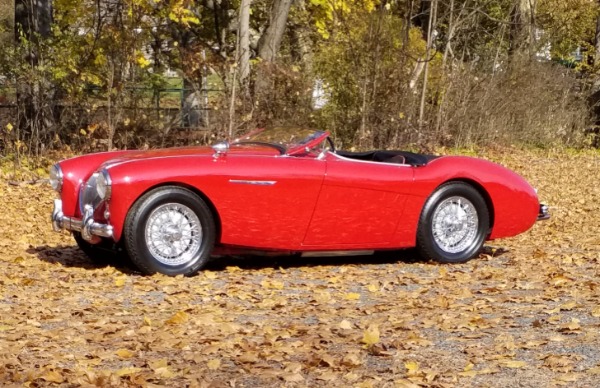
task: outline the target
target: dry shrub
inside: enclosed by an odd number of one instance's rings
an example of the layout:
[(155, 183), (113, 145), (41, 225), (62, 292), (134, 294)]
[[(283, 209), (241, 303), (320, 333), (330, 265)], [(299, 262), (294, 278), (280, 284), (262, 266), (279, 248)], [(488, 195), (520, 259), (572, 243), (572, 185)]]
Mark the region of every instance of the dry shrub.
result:
[[(254, 82), (254, 94), (250, 97), (252, 108), (252, 120), (247, 121), (244, 126), (248, 128), (284, 123), (289, 125), (310, 126), (314, 124), (311, 102), (312, 85), (309, 76), (303, 72), (299, 66), (291, 64), (284, 59), (281, 63), (260, 63), (256, 72)], [(247, 105), (240, 112), (242, 119), (249, 114)]]
[(446, 93), (440, 106), (436, 107), (441, 114), (441, 123), (440, 130), (433, 140), (444, 145), (461, 146), (523, 143), (541, 147), (559, 144), (574, 146), (582, 146), (584, 139), (583, 130), (589, 122), (589, 112), (586, 102), (586, 94), (580, 90), (581, 84), (568, 69), (550, 63), (526, 62), (511, 67), (491, 75), (477, 76), (475, 72), (465, 69), (456, 70), (448, 81)]

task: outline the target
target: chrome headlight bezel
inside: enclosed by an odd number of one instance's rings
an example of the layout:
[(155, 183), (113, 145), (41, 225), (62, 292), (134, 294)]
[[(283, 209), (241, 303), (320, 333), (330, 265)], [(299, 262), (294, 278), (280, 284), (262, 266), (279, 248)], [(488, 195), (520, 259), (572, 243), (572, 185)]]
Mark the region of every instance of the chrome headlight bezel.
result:
[(96, 190), (98, 195), (102, 200), (107, 201), (110, 199), (112, 191), (112, 181), (109, 173), (106, 169), (102, 169), (98, 174), (96, 181)]
[(53, 190), (54, 190), (59, 193), (60, 193), (62, 189), (64, 176), (61, 168), (59, 164), (55, 164), (50, 168), (49, 173), (49, 182)]

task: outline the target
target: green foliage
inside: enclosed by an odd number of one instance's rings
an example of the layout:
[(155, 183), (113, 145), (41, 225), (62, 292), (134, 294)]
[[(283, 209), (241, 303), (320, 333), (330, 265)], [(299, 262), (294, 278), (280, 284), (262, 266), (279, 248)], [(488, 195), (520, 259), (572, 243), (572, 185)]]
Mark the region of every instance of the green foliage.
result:
[[(585, 0), (540, 0), (538, 8), (538, 18), (540, 25), (544, 32), (541, 43), (549, 43), (551, 47), (551, 53), (554, 58), (569, 62), (574, 60), (573, 54), (578, 48), (592, 57), (594, 56), (594, 38), (596, 30), (596, 21), (600, 14), (600, 5), (596, 2)], [(585, 60), (578, 65), (583, 68), (587, 67), (589, 62)]]
[(380, 0), (309, 0), (312, 7), (313, 21), (318, 32), (323, 39), (329, 39), (333, 30), (346, 20), (354, 15), (358, 15), (363, 16), (371, 14), (380, 3)]
[[(407, 119), (414, 117), (414, 111), (406, 111), (407, 107), (400, 106), (399, 101), (413, 99), (413, 94), (409, 89), (409, 81), (418, 61), (429, 60), (432, 78), (438, 78), (440, 65), (440, 55), (434, 53), (426, 60), (426, 43), (423, 39), (421, 30), (414, 27), (406, 29), (403, 19), (382, 7), (366, 16), (360, 13), (350, 14), (338, 21), (337, 27), (331, 29), (330, 38), (322, 43), (316, 59), (316, 75), (326, 86), (330, 102), (319, 112), (320, 125), (334, 129), (338, 138), (348, 145), (358, 141), (365, 146), (385, 144), (395, 134), (407, 130)], [(431, 94), (436, 89), (436, 83), (432, 82), (429, 88)], [(367, 142), (360, 138), (372, 139)]]
[[(498, 86), (494, 93), (505, 93), (494, 100), (482, 85), (499, 85), (494, 79), (511, 80), (512, 74), (533, 74), (510, 58), (513, 0), (459, 0), (438, 2), (431, 52), (427, 55), (425, 36), (426, 13), (421, 13), (421, 1), (345, 0), (300, 0), (293, 3), (277, 63), (267, 66), (256, 58), (261, 36), (268, 26), (275, 0), (252, 0), (250, 24), (251, 58), (251, 84), (267, 85), (273, 89), (233, 92), (238, 58), (236, 49), (238, 0), (206, 2), (186, 0), (130, 0), (100, 1), (54, 0), (52, 33), (46, 37), (22, 32), (16, 45), (0, 45), (0, 90), (11, 88), (27, 103), (18, 110), (27, 114), (9, 118), (15, 127), (8, 142), (14, 146), (19, 141), (21, 152), (36, 142), (53, 147), (66, 143), (78, 147), (115, 132), (125, 138), (119, 146), (126, 146), (133, 131), (150, 128), (161, 137), (167, 121), (158, 111), (151, 120), (143, 109), (156, 106), (162, 89), (172, 87), (172, 80), (165, 77), (165, 68), (177, 71), (177, 88), (200, 89), (206, 73), (222, 92), (209, 94), (213, 133), (223, 131), (224, 121), (232, 119), (235, 127), (267, 124), (272, 120), (300, 118), (302, 125), (314, 124), (333, 131), (344, 145), (388, 147), (398, 145), (415, 148), (432, 143), (450, 143), (453, 137), (481, 139), (491, 119), (515, 124), (521, 130), (538, 126), (494, 114), (494, 108), (476, 102), (493, 101), (499, 106), (510, 104), (511, 88)], [(578, 67), (590, 75), (598, 5), (594, 0), (539, 0), (533, 20), (540, 32), (532, 52), (551, 46), (552, 57), (569, 62), (576, 47), (589, 55)], [(322, 81), (330, 102), (318, 111), (309, 107), (314, 81)], [(573, 119), (560, 124), (566, 128), (581, 125), (579, 105), (566, 115)], [(556, 111), (567, 105), (548, 93), (540, 106), (552, 106)], [(169, 108), (178, 107), (186, 93), (168, 92)], [(528, 115), (516, 106), (513, 116), (522, 118)], [(471, 123), (475, 129), (465, 129), (459, 122)], [(424, 60), (428, 63), (426, 84), (423, 69)], [(530, 117), (544, 117), (542, 108)], [(573, 97), (575, 88), (568, 88), (567, 95)], [(270, 101), (259, 104), (261, 95)], [(0, 117), (0, 127), (9, 122)], [(529, 82), (518, 81), (519, 89)], [(582, 98), (572, 98), (581, 105)], [(271, 79), (261, 83), (264, 75)], [(560, 90), (562, 83), (551, 90)]]

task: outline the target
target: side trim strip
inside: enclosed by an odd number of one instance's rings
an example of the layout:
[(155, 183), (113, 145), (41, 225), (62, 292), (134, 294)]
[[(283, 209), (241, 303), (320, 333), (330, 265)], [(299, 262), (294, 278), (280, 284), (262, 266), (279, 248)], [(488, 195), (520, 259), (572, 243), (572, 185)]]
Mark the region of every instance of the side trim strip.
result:
[(251, 180), (240, 180), (230, 179), (229, 182), (235, 184), (246, 184), (253, 185), (270, 186), (274, 185), (278, 182), (276, 181), (271, 181)]

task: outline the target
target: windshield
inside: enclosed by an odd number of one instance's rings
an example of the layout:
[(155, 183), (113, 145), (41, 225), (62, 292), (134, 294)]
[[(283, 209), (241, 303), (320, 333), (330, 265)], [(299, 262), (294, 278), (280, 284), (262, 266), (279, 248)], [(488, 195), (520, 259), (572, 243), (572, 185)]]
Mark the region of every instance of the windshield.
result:
[(255, 142), (273, 144), (284, 148), (288, 151), (294, 150), (304, 146), (310, 146), (314, 142), (325, 138), (328, 134), (327, 132), (304, 128), (296, 127), (273, 127), (254, 131), (237, 139), (232, 143), (240, 143)]

